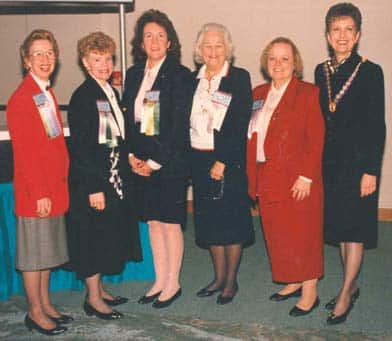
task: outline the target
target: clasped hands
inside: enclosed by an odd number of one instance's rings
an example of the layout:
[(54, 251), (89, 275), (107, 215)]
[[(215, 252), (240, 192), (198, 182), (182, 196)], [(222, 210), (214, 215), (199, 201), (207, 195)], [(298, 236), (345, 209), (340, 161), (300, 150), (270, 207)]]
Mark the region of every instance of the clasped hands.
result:
[(133, 155), (128, 157), (128, 161), (131, 167), (133, 172), (141, 176), (148, 177), (150, 176), (153, 171), (153, 170), (146, 161), (137, 158)]
[(221, 180), (224, 178), (225, 164), (219, 161), (215, 161), (213, 165), (210, 170), (210, 175), (212, 179), (217, 180)]

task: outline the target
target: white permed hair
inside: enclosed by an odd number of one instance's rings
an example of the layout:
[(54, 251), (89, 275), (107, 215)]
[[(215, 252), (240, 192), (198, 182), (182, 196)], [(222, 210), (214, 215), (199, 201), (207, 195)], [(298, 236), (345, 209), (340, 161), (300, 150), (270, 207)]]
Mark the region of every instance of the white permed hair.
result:
[(221, 32), (223, 33), (225, 48), (226, 46), (226, 60), (230, 63), (233, 57), (234, 47), (232, 41), (231, 35), (227, 28), (223, 24), (215, 23), (211, 22), (213, 23), (208, 23), (204, 24), (198, 33), (197, 36), (194, 49), (194, 61), (199, 64), (203, 64), (204, 61), (201, 55), (201, 46), (203, 42), (204, 36), (206, 32)]

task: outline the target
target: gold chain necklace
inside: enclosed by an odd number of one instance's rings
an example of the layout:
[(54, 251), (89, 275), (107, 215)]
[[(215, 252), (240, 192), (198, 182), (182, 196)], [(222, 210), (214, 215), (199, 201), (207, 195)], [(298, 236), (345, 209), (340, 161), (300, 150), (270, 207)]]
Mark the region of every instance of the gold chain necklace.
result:
[(329, 111), (333, 113), (334, 112), (336, 111), (336, 108), (339, 102), (350, 87), (358, 72), (360, 67), (366, 60), (367, 59), (362, 58), (361, 60), (356, 66), (353, 72), (349, 78), (345, 83), (337, 94), (336, 94), (334, 99), (332, 99), (332, 93), (330, 81), (330, 75), (329, 64), (330, 60), (326, 61), (324, 64), (324, 69), (326, 80), (327, 89), (329, 106)]

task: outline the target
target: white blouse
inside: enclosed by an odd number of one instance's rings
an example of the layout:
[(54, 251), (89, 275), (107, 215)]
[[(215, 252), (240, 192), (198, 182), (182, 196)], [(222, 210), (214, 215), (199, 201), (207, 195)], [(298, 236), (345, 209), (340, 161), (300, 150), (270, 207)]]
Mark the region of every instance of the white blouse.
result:
[(203, 65), (199, 71), (197, 77), (200, 81), (193, 97), (193, 104), (190, 119), (190, 138), (192, 147), (197, 149), (214, 150), (214, 140), (213, 129), (208, 125), (214, 125), (211, 122), (211, 118), (213, 119), (216, 109), (214, 104), (212, 101), (212, 96), (219, 88), (222, 77), (227, 75), (229, 68), (229, 64), (226, 60), (223, 67), (220, 72), (209, 80), (206, 77), (206, 65)]

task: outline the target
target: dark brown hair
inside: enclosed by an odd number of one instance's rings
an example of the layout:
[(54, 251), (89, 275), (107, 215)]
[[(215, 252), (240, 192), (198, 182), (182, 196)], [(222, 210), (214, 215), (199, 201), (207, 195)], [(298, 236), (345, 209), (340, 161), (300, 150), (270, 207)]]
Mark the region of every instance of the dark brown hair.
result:
[(329, 8), (325, 18), (325, 25), (326, 33), (328, 33), (330, 28), (331, 23), (335, 20), (340, 17), (348, 17), (352, 18), (355, 24), (357, 31), (361, 31), (362, 18), (361, 13), (358, 7), (357, 7), (351, 3), (338, 3)]
[(136, 23), (134, 33), (134, 37), (131, 42), (132, 48), (132, 55), (135, 62), (141, 62), (145, 61), (147, 57), (145, 52), (142, 46), (143, 40), (143, 33), (145, 25), (149, 23), (155, 23), (164, 28), (167, 34), (170, 45), (169, 49), (167, 50), (167, 54), (173, 57), (179, 61), (181, 56), (181, 45), (180, 45), (177, 33), (172, 23), (166, 14), (158, 10), (151, 9), (144, 12), (139, 18)]

